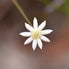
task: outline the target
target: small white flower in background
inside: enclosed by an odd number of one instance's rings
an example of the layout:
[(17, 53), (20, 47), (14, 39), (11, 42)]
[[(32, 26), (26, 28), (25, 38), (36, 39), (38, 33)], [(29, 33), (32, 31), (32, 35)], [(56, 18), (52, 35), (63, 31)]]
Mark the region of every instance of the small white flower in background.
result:
[[(50, 29), (42, 30), (45, 26), (46, 25), (46, 21), (42, 22), (38, 27), (38, 22), (36, 18), (35, 16), (33, 22), (33, 27), (26, 23), (25, 22), (25, 26), (27, 29), (28, 30), (31, 32), (22, 32), (19, 34), (25, 37), (30, 37), (25, 41), (24, 45), (29, 44), (31, 41), (32, 43), (32, 47), (34, 51), (35, 50), (37, 46), (38, 43), (39, 48), (42, 49), (43, 45), (42, 46), (42, 41), (41, 40), (45, 41), (46, 42), (50, 42), (50, 40), (45, 36), (44, 35), (50, 34), (53, 30)], [(32, 42), (32, 41), (33, 41), (34, 42)]]

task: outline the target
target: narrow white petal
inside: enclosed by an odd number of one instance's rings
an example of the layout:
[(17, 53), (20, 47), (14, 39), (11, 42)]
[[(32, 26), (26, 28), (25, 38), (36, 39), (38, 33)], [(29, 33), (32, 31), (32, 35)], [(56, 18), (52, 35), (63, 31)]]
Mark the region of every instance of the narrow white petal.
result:
[(25, 24), (25, 28), (26, 26), (27, 30), (32, 31), (33, 29), (33, 27), (26, 23)]
[(49, 34), (54, 31), (50, 29), (46, 29), (48, 30), (42, 30), (42, 34), (44, 35)]
[(34, 38), (30, 37), (24, 42), (24, 45), (31, 43), (33, 39)]
[(47, 37), (43, 36), (41, 36), (41, 38), (43, 41), (50, 42), (50, 41)]
[(38, 41), (38, 45), (41, 50), (42, 48), (42, 42), (39, 38), (37, 41)]
[(32, 47), (34, 51), (35, 50), (37, 46), (37, 40), (35, 38), (32, 43)]
[(19, 34), (19, 35), (27, 37), (31, 36), (31, 33), (29, 32), (22, 32), (20, 33)]
[(36, 17), (34, 17), (33, 23), (33, 27), (36, 28), (38, 28), (38, 22)]
[(39, 26), (38, 29), (42, 30), (45, 26), (46, 25), (46, 21), (42, 22)]

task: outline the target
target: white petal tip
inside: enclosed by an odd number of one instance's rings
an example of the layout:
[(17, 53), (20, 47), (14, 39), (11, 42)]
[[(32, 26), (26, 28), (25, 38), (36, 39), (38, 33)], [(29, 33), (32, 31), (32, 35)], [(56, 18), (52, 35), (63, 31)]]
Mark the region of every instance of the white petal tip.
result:
[(25, 25), (27, 24), (26, 22)]
[(26, 23), (25, 22), (25, 26), (27, 30), (32, 31), (33, 29), (34, 28), (30, 25)]
[(25, 46), (27, 43), (24, 43)]
[(35, 49), (32, 50), (35, 51)]
[(34, 19), (37, 19), (35, 16)]
[(46, 24), (46, 20), (44, 20), (45, 26)]
[(53, 30), (50, 31), (53, 32)]
[(23, 36), (23, 34), (21, 33), (18, 34)]
[(46, 20), (43, 21), (46, 23)]
[(35, 51), (36, 47), (32, 47), (33, 51)]
[(24, 45), (25, 45), (29, 44), (25, 42)]
[(30, 24), (26, 23), (25, 22), (25, 26), (28, 26)]
[(49, 39), (47, 42), (51, 42)]
[(42, 30), (46, 25), (46, 20), (44, 21), (39, 25), (39, 29)]
[(46, 24), (46, 20), (44, 20), (43, 24), (44, 22), (44, 27)]
[(35, 51), (36, 47), (32, 47), (33, 51)]
[(43, 49), (41, 48), (40, 48), (41, 50)]
[(39, 47), (42, 51), (42, 47), (44, 46), (40, 45)]
[(25, 23), (25, 27), (26, 26), (29, 24)]

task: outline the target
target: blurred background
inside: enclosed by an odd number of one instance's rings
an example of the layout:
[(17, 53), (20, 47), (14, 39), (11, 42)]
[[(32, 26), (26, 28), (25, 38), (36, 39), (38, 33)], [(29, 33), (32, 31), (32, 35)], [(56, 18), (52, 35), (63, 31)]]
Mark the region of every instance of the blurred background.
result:
[(25, 38), (19, 35), (20, 31), (21, 32), (27, 31), (24, 25), (25, 22), (27, 22), (24, 17), (23, 17), (15, 6), (12, 2), (12, 0), (0, 0), (0, 69), (69, 69), (69, 0), (17, 0), (17, 1), (24, 11), (30, 20), (32, 22), (33, 22), (33, 18), (36, 17), (37, 17), (39, 24), (45, 20), (47, 20), (47, 26), (46, 25), (45, 29), (48, 28), (47, 29), (49, 28), (55, 30), (49, 35), (46, 36), (52, 41), (49, 43), (43, 42), (43, 49), (41, 50), (37, 47), (35, 51), (33, 52), (31, 45), (31, 43), (27, 45), (24, 45), (24, 41), (28, 38)]

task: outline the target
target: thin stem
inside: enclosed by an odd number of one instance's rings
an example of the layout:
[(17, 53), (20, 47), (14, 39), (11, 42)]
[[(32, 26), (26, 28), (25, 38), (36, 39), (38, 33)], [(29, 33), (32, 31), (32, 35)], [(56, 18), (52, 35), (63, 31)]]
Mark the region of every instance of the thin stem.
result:
[(24, 15), (24, 17), (29, 24), (32, 25), (30, 21), (26, 15), (23, 10), (20, 6), (16, 0), (12, 0), (13, 3), (17, 8), (22, 15), (23, 17)]

